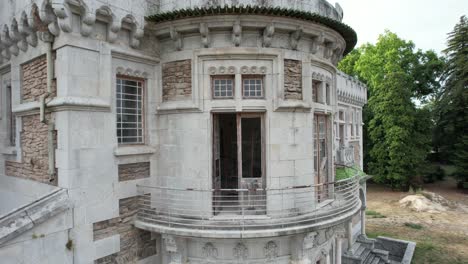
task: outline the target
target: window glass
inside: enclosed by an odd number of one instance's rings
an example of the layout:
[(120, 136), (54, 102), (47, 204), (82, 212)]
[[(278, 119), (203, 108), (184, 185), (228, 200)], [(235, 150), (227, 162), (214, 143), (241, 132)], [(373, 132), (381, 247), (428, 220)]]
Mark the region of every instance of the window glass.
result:
[(143, 81), (123, 79), (117, 78), (116, 97), (117, 121), (117, 136), (119, 144), (128, 144), (143, 143)]
[(247, 77), (243, 78), (243, 97), (246, 98), (260, 98), (264, 96), (263, 93), (263, 78), (259, 76), (260, 77)]
[(230, 98), (234, 97), (234, 77), (232, 76), (217, 76), (213, 78), (213, 98)]

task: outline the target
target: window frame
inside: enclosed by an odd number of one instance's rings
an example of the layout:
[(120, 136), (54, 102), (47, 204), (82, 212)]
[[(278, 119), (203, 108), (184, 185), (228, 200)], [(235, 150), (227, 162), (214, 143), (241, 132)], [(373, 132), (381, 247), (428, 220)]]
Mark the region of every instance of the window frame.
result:
[[(236, 90), (235, 85), (236, 87), (235, 78), (236, 80), (235, 75), (231, 75), (227, 74), (228, 75), (211, 75), (211, 98), (214, 100), (230, 100), (235, 98), (235, 94)], [(218, 80), (232, 80), (232, 96), (215, 96), (215, 81)]]
[[(119, 146), (132, 146), (136, 145), (138, 146), (147, 144), (146, 121), (146, 87), (147, 79), (123, 75), (116, 75), (115, 82), (116, 80), (115, 86), (115, 90), (116, 118), (116, 134), (117, 142)], [(126, 80), (130, 81), (141, 82), (141, 138), (141, 142), (119, 142), (119, 136), (117, 135), (117, 131), (119, 130), (118, 126), (117, 117), (119, 113), (118, 112), (117, 99), (118, 101), (117, 94), (117, 81), (120, 80)], [(138, 137), (138, 131), (137, 133), (137, 139)]]
[[(242, 98), (245, 99), (265, 99), (265, 75), (245, 74), (247, 75), (242, 75), (241, 79), (242, 93)], [(260, 80), (261, 82), (261, 96), (245, 96), (244, 92), (245, 90), (244, 80)]]

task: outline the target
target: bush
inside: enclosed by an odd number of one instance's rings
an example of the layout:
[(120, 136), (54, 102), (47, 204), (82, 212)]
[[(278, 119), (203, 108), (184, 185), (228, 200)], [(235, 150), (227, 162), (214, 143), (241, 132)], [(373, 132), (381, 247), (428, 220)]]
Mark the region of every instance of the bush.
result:
[(421, 175), (424, 183), (433, 183), (437, 181), (441, 181), (444, 180), (446, 175), (445, 172), (440, 165), (436, 164), (433, 164), (427, 163), (419, 169), (419, 175)]
[(411, 223), (408, 222), (404, 223), (405, 226), (410, 228), (419, 230), (423, 229), (423, 226), (419, 224), (415, 223)]

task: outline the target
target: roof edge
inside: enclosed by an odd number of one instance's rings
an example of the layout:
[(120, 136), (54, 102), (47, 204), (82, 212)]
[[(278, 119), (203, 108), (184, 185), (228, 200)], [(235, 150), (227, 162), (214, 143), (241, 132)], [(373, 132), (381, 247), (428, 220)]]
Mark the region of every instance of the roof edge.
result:
[(346, 48), (343, 55), (344, 56), (353, 50), (357, 42), (357, 33), (349, 26), (341, 22), (321, 15), (320, 14), (286, 8), (274, 7), (262, 7), (247, 5), (240, 5), (238, 6), (234, 6), (202, 7), (203, 8), (198, 7), (186, 9), (182, 9), (146, 16), (145, 19), (151, 22), (158, 23), (180, 19), (198, 17), (221, 15), (265, 15), (281, 17), (293, 18), (312, 22), (326, 26), (331, 28), (338, 32), (344, 39), (346, 43)]

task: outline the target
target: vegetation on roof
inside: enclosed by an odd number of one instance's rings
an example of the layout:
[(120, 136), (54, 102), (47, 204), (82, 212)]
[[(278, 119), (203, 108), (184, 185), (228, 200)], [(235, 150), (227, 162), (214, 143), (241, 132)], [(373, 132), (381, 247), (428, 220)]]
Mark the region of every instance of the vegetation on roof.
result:
[(336, 170), (335, 181), (338, 181), (350, 178), (356, 176), (363, 177), (367, 175), (364, 171), (362, 171), (360, 167), (356, 165), (351, 166), (353, 167), (337, 167)]
[(348, 54), (353, 49), (357, 42), (357, 34), (351, 27), (339, 21), (320, 15), (320, 14), (297, 10), (277, 7), (265, 7), (246, 5), (247, 6), (241, 5), (239, 6), (199, 7), (176, 10), (169, 12), (160, 13), (152, 15), (146, 17), (146, 20), (157, 23), (162, 22), (185, 18), (209, 16), (210, 15), (227, 15), (231, 14), (252, 15), (265, 15), (300, 19), (320, 24), (331, 28), (337, 31), (346, 40), (346, 48), (343, 55)]

